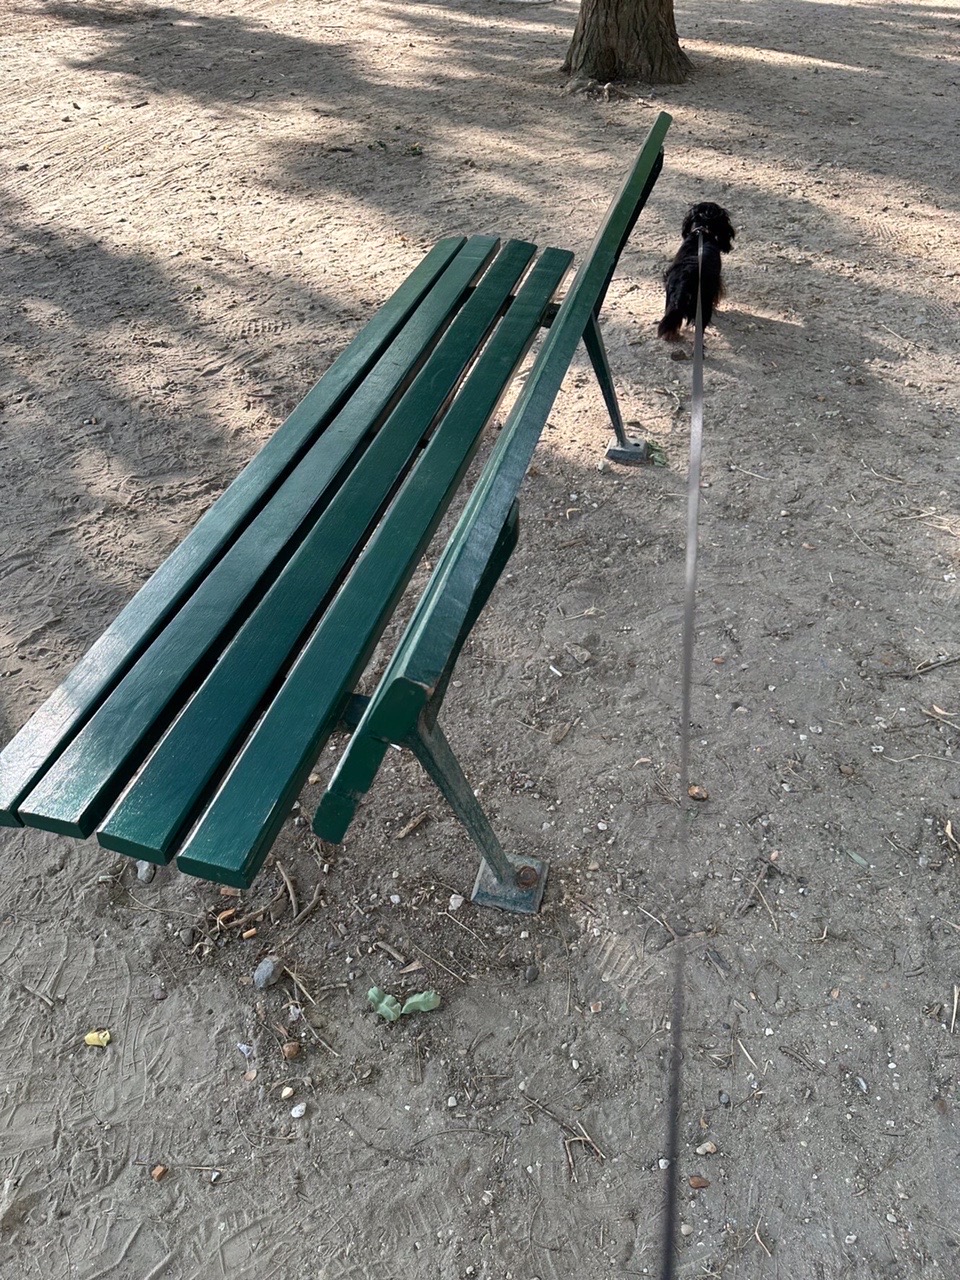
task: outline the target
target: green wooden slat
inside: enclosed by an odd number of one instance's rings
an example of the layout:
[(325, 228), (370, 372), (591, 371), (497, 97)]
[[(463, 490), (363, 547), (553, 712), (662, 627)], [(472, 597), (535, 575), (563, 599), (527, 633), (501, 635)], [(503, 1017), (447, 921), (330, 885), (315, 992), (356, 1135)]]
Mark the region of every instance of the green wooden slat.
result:
[(71, 835), (89, 835), (118, 795), (147, 748), (189, 692), (188, 684), (197, 681), (222, 635), (235, 627), (249, 597), (292, 549), (292, 545), (329, 499), (328, 491), (457, 308), (470, 284), (495, 252), (497, 242), (491, 237), (474, 237), (465, 246), (345, 406), (171, 620), (20, 804), (17, 812), (24, 823)]
[[(507, 245), (492, 264), (382, 428), (284, 570), (233, 640), (97, 833), (100, 843), (109, 849), (157, 861), (168, 861), (209, 785), (252, 723), (262, 702), (395, 485), (408, 466), (420, 442), (481, 345), (535, 251), (534, 245), (513, 241)], [(330, 694), (335, 702), (344, 691), (337, 686)]]
[(150, 641), (293, 462), (362, 379), (465, 244), (464, 237), (451, 237), (438, 243), (332, 365), (262, 449), (197, 524), (194, 529), (134, 597), (63, 682), (0, 755), (0, 825), (17, 825), (16, 807), (33, 784), (74, 735)]
[(405, 632), (340, 761), (314, 817), (314, 831), (329, 841), (341, 840), (361, 798), (372, 783), (389, 742), (401, 743), (413, 730), (457, 649), (474, 595), (521, 484), (544, 425), (588, 321), (604, 295), (626, 241), (660, 171), (663, 140), (672, 117), (660, 113), (619, 193), (615, 196), (591, 248), (552, 323), (549, 334), (509, 418)]
[(210, 805), (186, 841), (177, 859), (180, 868), (193, 874), (242, 887), (250, 883), (274, 839), (323, 744), (336, 723), (344, 698), (364, 667), (383, 628), (465, 470), (483, 428), (520, 360), (531, 344), (546, 305), (566, 271), (571, 255), (548, 249), (537, 263), (397, 496), (270, 707), (255, 728)]

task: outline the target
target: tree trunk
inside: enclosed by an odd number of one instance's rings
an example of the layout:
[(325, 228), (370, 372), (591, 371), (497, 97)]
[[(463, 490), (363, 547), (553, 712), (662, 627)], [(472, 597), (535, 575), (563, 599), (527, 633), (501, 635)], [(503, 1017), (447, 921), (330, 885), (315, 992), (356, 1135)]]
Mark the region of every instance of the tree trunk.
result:
[(692, 69), (689, 60), (680, 47), (674, 17), (673, 0), (582, 0), (577, 25), (562, 69), (579, 78), (592, 79), (602, 83), (620, 80), (641, 80), (653, 83), (682, 83)]

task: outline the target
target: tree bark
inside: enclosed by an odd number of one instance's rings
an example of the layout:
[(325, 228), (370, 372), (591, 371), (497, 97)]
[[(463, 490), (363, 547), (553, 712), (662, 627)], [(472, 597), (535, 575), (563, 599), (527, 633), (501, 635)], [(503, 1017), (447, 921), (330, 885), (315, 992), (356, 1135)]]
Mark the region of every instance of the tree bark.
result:
[(653, 83), (682, 83), (691, 71), (690, 61), (680, 47), (675, 23), (673, 0), (582, 0), (577, 25), (562, 69), (579, 78), (588, 78), (603, 83), (620, 80), (641, 80)]

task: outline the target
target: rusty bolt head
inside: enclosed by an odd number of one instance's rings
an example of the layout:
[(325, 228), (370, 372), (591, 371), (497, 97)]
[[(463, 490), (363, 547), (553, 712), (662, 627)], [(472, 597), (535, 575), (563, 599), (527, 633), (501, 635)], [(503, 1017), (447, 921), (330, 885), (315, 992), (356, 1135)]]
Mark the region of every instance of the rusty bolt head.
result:
[(538, 874), (536, 868), (530, 865), (526, 865), (519, 868), (516, 875), (516, 880), (517, 884), (520, 888), (527, 889), (533, 888), (536, 884), (538, 879)]

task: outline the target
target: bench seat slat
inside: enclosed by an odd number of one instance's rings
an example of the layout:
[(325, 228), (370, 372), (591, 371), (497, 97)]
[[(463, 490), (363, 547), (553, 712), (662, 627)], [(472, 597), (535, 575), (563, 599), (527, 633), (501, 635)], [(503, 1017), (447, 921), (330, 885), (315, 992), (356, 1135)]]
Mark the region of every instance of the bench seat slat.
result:
[(267, 576), (275, 572), (327, 501), (346, 466), (461, 303), (465, 293), (497, 248), (491, 237), (473, 237), (459, 253), (346, 404), (172, 618), (18, 806), (18, 815), (25, 824), (77, 836), (89, 836), (156, 738), (212, 661), (217, 645), (237, 625), (238, 619)]
[[(234, 747), (250, 728), (276, 681), (331, 592), (399, 477), (407, 469), (421, 440), (459, 382), (535, 252), (535, 246), (514, 240), (503, 248), (366, 451), (362, 461), (346, 479), (281, 574), (257, 606), (96, 834), (106, 848), (155, 861), (168, 861), (201, 800)], [(338, 687), (331, 692), (335, 702), (344, 691)], [(464, 451), (472, 443), (462, 439)]]
[(339, 715), (346, 693), (357, 680), (388, 618), (464, 472), (481, 433), (525, 351), (530, 347), (547, 305), (569, 266), (571, 254), (548, 249), (536, 264), (382, 521), (271, 705), (253, 731), (213, 799), (177, 856), (181, 870), (243, 888), (252, 880)]
[(451, 237), (438, 243), (335, 361), (267, 443), (200, 520), (191, 532), (152, 576), (0, 756), (0, 825), (18, 825), (17, 806), (44, 770), (60, 752), (223, 551), (236, 532), (360, 382), (466, 244), (465, 237)]

